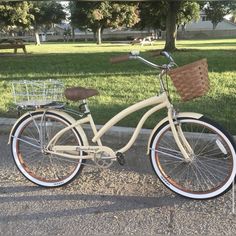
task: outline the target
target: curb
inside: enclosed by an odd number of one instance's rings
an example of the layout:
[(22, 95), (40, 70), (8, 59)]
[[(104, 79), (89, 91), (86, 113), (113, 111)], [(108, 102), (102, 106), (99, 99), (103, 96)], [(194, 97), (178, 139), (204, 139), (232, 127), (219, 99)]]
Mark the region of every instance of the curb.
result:
[[(138, 172), (143, 173), (153, 174), (153, 171), (151, 167), (149, 158), (146, 153), (147, 149), (148, 142), (152, 129), (141, 129), (141, 130), (136, 140), (131, 148), (124, 154), (129, 158), (126, 158), (126, 167), (133, 170)], [(114, 126), (109, 129), (101, 138), (103, 145), (110, 147), (113, 149), (117, 150), (122, 147), (125, 146), (132, 136), (135, 128), (125, 127)], [(17, 119), (13, 118), (0, 118), (0, 134), (9, 135), (12, 128)], [(92, 139), (93, 135), (92, 128), (88, 125), (83, 125), (84, 130), (87, 136), (89, 141)], [(103, 125), (96, 125), (98, 131)], [(235, 141), (236, 137), (234, 136)]]
[(0, 134), (10, 134), (11, 129), (16, 121), (18, 119), (12, 118), (4, 118), (0, 117)]
[[(135, 128), (126, 127), (114, 126), (113, 126), (101, 137), (101, 141), (107, 144), (118, 144), (116, 145), (126, 144), (132, 136), (133, 132), (134, 132)], [(0, 117), (0, 134), (10, 134), (10, 132), (17, 119), (13, 118), (4, 118)], [(139, 134), (133, 145), (134, 146), (147, 146), (150, 135), (152, 131), (152, 129), (141, 129)], [(92, 140), (93, 134), (92, 130), (90, 126), (90, 125), (85, 124), (87, 125), (83, 125), (84, 130), (88, 137), (88, 141)], [(99, 130), (102, 126), (103, 125), (96, 125), (97, 130)], [(236, 135), (233, 136), (236, 142)], [(115, 143), (114, 141), (115, 138)]]
[[(119, 145), (122, 144), (127, 143), (131, 137), (135, 129), (136, 128), (124, 127), (114, 126), (109, 129), (101, 138), (102, 142), (109, 144), (114, 144), (114, 143)], [(0, 117), (0, 134), (10, 134), (10, 132), (17, 119), (13, 118), (4, 118)], [(146, 146), (150, 135), (151, 133), (151, 129), (141, 129), (141, 130), (134, 144), (134, 146), (138, 145), (141, 146)], [(90, 140), (93, 136), (92, 128), (88, 125), (83, 125), (84, 130)], [(97, 129), (99, 130), (102, 126), (103, 125), (96, 125)], [(115, 143), (114, 141), (115, 138)]]

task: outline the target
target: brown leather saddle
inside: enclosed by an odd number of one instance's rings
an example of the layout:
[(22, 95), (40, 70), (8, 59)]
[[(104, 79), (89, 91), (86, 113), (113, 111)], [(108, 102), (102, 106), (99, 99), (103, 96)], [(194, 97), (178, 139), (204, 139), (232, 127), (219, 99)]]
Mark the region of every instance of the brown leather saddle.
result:
[(69, 88), (65, 89), (64, 93), (66, 98), (69, 100), (73, 101), (77, 101), (85, 99), (99, 94), (99, 92), (95, 89), (90, 88), (76, 87), (71, 87), (73, 88)]

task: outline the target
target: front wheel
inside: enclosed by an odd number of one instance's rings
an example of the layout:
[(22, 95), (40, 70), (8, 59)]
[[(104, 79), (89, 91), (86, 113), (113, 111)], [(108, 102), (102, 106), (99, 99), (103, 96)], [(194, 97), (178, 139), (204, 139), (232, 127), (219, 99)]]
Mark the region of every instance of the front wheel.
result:
[(172, 134), (169, 122), (164, 123), (155, 133), (152, 139), (150, 148), (151, 148), (150, 156), (152, 165), (156, 174), (165, 185), (174, 192), (186, 197), (196, 199), (209, 199), (221, 195), (229, 190), (234, 180), (236, 172), (236, 161), (235, 146), (233, 138), (224, 129), (214, 122), (204, 117), (197, 119), (190, 117), (186, 117), (184, 118), (179, 118), (175, 125), (180, 126), (186, 139), (191, 147), (193, 151), (190, 162), (185, 160), (176, 143)]
[[(77, 176), (82, 167), (82, 159), (71, 159), (47, 153), (42, 150), (45, 148), (50, 140), (62, 129), (67, 127), (72, 123), (64, 117), (52, 111), (43, 112), (43, 111), (29, 113), (21, 119), (16, 126), (12, 134), (11, 143), (11, 148), (13, 157), (16, 164), (21, 173), (30, 181), (38, 185), (46, 187), (54, 187), (61, 186), (70, 182)], [(68, 130), (56, 140), (55, 145), (70, 145), (81, 146), (83, 145), (82, 140), (77, 130), (74, 128)]]

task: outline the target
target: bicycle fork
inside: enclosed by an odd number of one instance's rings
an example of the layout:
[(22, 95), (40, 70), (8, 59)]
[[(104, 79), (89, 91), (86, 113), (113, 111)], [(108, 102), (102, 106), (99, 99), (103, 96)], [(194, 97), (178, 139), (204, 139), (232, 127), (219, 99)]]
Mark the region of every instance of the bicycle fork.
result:
[[(181, 127), (180, 124), (178, 124), (178, 121), (176, 117), (176, 113), (173, 107), (169, 107), (168, 110), (168, 117), (172, 133), (175, 141), (178, 147), (183, 155), (186, 162), (188, 162), (192, 161), (192, 157), (194, 154), (194, 153), (186, 138), (185, 137)], [(177, 124), (174, 123), (176, 123), (177, 121)]]

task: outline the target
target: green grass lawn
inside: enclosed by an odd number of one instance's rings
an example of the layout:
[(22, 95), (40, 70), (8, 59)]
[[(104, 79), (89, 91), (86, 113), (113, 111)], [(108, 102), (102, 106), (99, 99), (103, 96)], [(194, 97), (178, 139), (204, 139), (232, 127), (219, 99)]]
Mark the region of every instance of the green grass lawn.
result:
[[(56, 79), (62, 81), (66, 87), (78, 85), (78, 86), (93, 87), (99, 89), (100, 95), (90, 99), (90, 108), (97, 124), (103, 124), (110, 118), (118, 112), (130, 105), (141, 100), (157, 94), (159, 90), (159, 86), (155, 71), (137, 61), (131, 61), (113, 65), (109, 63), (109, 58), (113, 56), (124, 54), (132, 50), (139, 50), (147, 58), (157, 63), (164, 63), (166, 59), (159, 57), (152, 57), (150, 51), (164, 48), (164, 41), (158, 41), (152, 46), (144, 46), (125, 44), (117, 44), (105, 43), (100, 46), (90, 43), (52, 43), (42, 44), (41, 46), (27, 45), (28, 55), (19, 54), (13, 57), (12, 50), (0, 50), (0, 116), (11, 117), (16, 116), (16, 111), (12, 109), (13, 103), (11, 92), (11, 80), (17, 80)], [(172, 54), (178, 65), (183, 65), (202, 58), (207, 58), (209, 66), (209, 76), (211, 84), (211, 89), (207, 96), (195, 100), (190, 102), (181, 103), (170, 81), (169, 86), (172, 93), (173, 101), (181, 111), (194, 111), (203, 113), (223, 124), (227, 129), (236, 135), (236, 113), (235, 109), (236, 101), (236, 39), (221, 39), (217, 40), (186, 40), (177, 41), (177, 46), (180, 50)], [(142, 112), (138, 112), (125, 119), (117, 125), (134, 127), (137, 123)], [(164, 111), (159, 114), (155, 114), (146, 122), (145, 127), (150, 128), (164, 115)], [(76, 103), (70, 105), (76, 108)]]

